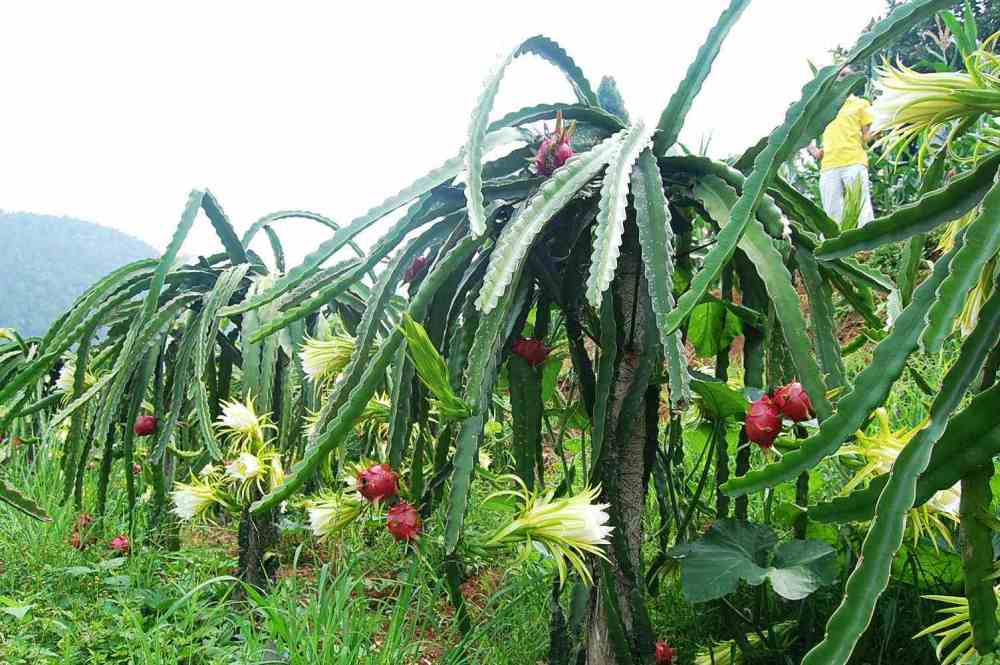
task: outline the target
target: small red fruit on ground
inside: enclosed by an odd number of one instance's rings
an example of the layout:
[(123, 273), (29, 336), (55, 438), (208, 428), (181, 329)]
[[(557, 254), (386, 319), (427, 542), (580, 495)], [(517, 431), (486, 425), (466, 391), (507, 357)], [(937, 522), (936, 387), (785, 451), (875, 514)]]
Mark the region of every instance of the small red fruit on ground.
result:
[(655, 661), (656, 665), (671, 665), (676, 654), (674, 650), (663, 639), (656, 642), (655, 653)]
[(120, 534), (110, 541), (109, 546), (112, 549), (121, 553), (126, 554), (130, 552), (130, 542), (128, 536), (125, 534)]
[(415, 507), (405, 501), (401, 501), (389, 509), (387, 517), (387, 528), (397, 541), (409, 541), (414, 539), (419, 535), (421, 527), (421, 522), (419, 514)]

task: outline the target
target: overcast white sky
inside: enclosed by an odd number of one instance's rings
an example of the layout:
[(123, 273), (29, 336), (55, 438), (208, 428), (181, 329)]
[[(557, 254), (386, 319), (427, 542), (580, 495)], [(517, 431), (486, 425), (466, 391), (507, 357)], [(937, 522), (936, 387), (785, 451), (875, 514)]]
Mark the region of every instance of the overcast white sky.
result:
[[(486, 75), (498, 56), (532, 34), (545, 33), (567, 49), (596, 87), (603, 74), (616, 77), (631, 115), (656, 119), (727, 0), (545, 3), (511, 0), (487, 6), (478, 2), (238, 2), (177, 1), (167, 2), (5, 2), (0, 5), (0, 210), (69, 215), (127, 231), (161, 250), (167, 244), (191, 188), (211, 188), (240, 232), (262, 214), (289, 208), (312, 209), (345, 223), (454, 154), (463, 142), (468, 117)], [(825, 65), (831, 47), (851, 44), (872, 16), (883, 13), (884, 0), (755, 0), (732, 32), (690, 114), (682, 139), (694, 144), (711, 132), (713, 154), (724, 155), (741, 150), (774, 128), (809, 76), (807, 58)], [(529, 104), (572, 100), (569, 87), (555, 69), (534, 57), (524, 57), (509, 69), (497, 101), (497, 114)], [(305, 223), (280, 230), (291, 258), (300, 257), (326, 236), (325, 229)], [(214, 252), (218, 244), (207, 224), (200, 224), (183, 248), (186, 254)]]

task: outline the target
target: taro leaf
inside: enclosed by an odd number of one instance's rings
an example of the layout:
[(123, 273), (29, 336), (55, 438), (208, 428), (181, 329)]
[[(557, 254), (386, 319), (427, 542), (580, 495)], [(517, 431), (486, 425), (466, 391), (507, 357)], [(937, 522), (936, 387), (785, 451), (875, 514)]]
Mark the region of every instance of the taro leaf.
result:
[[(823, 585), (832, 583), (837, 577), (836, 552), (829, 544), (817, 540), (783, 542), (774, 549), (778, 541), (774, 532), (769, 526), (728, 519), (714, 523), (707, 534), (696, 542), (679, 546), (670, 551), (670, 555), (681, 559), (682, 593), (688, 602), (704, 602), (722, 597), (736, 590), (741, 579), (754, 587), (769, 579), (776, 593), (787, 599), (795, 600), (804, 598)], [(773, 565), (766, 565), (772, 548), (774, 552)]]
[(727, 519), (713, 524), (707, 534), (696, 542), (675, 547), (670, 552), (671, 556), (681, 558), (681, 574), (683, 595), (688, 602), (703, 602), (719, 598), (735, 591), (741, 579), (752, 585), (758, 585), (766, 579), (769, 570), (765, 568), (767, 552), (778, 542), (774, 533), (768, 526)]
[(688, 330), (688, 340), (694, 348), (696, 354), (700, 357), (714, 357), (720, 352), (728, 348), (733, 340), (742, 333), (742, 325), (738, 317), (734, 314), (719, 300), (702, 303), (695, 307), (692, 313)]
[(691, 380), (690, 385), (692, 390), (702, 398), (702, 409), (715, 418), (722, 419), (734, 416), (742, 416), (747, 408), (747, 401), (743, 394), (734, 390), (721, 381), (713, 381)]
[(26, 604), (24, 605), (16, 605), (0, 606), (0, 611), (14, 617), (16, 620), (23, 620), (34, 605), (32, 604)]
[(767, 575), (776, 593), (789, 600), (798, 600), (806, 597), (821, 586), (833, 583), (837, 577), (838, 569), (835, 549), (826, 543), (816, 540), (792, 540), (781, 544), (776, 548), (772, 567), (768, 569)]
[(70, 576), (77, 577), (91, 574), (95, 572), (95, 569), (85, 566), (72, 566), (64, 569), (64, 573)]

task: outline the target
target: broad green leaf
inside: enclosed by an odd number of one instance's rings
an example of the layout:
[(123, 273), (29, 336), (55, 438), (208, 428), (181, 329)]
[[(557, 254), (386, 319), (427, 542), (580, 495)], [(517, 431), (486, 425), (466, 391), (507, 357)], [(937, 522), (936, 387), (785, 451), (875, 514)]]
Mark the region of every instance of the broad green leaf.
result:
[(831, 584), (836, 581), (838, 570), (836, 550), (827, 543), (815, 540), (793, 540), (779, 544), (775, 551), (773, 563), (768, 572), (768, 578), (777, 594), (789, 600), (798, 600), (803, 599), (822, 586)]
[(731, 417), (742, 418), (745, 414), (749, 403), (743, 394), (731, 388), (725, 383), (718, 381), (691, 380), (691, 388), (701, 399), (701, 408), (714, 418), (723, 419)]
[[(832, 413), (832, 407), (826, 397), (827, 388), (813, 353), (799, 299), (790, 274), (784, 264), (784, 260), (758, 221), (754, 219), (747, 223), (744, 235), (738, 242), (739, 247), (754, 266), (770, 297), (798, 377), (811, 399), (814, 408), (821, 422)], [(735, 191), (718, 177), (709, 175), (699, 179), (694, 192), (704, 204), (709, 213), (722, 225), (729, 216), (729, 211), (734, 210)]]
[(767, 577), (767, 559), (769, 551), (775, 546), (777, 539), (773, 531), (765, 525), (756, 524), (727, 519), (713, 523), (706, 535), (693, 543), (681, 545), (671, 550), (670, 555), (681, 559), (681, 573), (682, 589), (685, 600), (693, 603), (704, 602), (722, 597), (735, 591), (741, 580), (755, 586), (761, 584)]
[(729, 310), (723, 302), (714, 300), (699, 304), (692, 312), (688, 328), (688, 340), (692, 345), (697, 355), (703, 358), (714, 357), (720, 352), (729, 348), (733, 340), (742, 334), (742, 326), (738, 317)]

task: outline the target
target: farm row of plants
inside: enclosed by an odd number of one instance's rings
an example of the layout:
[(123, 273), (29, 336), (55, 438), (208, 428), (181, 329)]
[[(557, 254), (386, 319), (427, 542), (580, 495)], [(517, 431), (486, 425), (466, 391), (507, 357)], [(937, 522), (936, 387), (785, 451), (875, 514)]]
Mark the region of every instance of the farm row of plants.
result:
[[(440, 662), (476, 662), (484, 635), (527, 594), (533, 594), (533, 634), (551, 665), (620, 663), (875, 662), (866, 633), (882, 604), (940, 589), (929, 601), (944, 612), (901, 638), (930, 638), (941, 662), (987, 662), (998, 646), (993, 458), (1000, 453), (1000, 184), (1000, 64), (993, 37), (980, 39), (971, 5), (955, 15), (943, 0), (911, 0), (871, 27), (838, 64), (819, 69), (773, 133), (729, 163), (691, 154), (677, 144), (684, 121), (727, 35), (749, 2), (730, 2), (655, 124), (631, 117), (611, 78), (594, 88), (567, 52), (548, 37), (535, 36), (514, 47), (489, 75), (471, 113), (466, 144), (449, 160), (344, 226), (303, 209), (267, 214), (239, 235), (211, 192), (193, 191), (163, 256), (126, 265), (95, 284), (39, 339), (4, 330), (0, 339), (0, 499), (38, 524), (81, 561), (69, 575), (95, 580), (132, 560), (168, 561), (198, 547), (195, 534), (235, 532), (236, 570), (197, 584), (177, 600), (146, 604), (156, 629), (136, 631), (152, 655), (174, 620), (189, 627), (231, 605), (240, 616), (215, 633), (212, 644), (257, 645), (265, 662), (418, 662), (417, 643), (405, 639), (415, 606), (446, 607), (449, 628)], [(922, 73), (887, 61), (878, 72), (876, 110), (887, 169), (907, 169), (906, 187), (876, 192), (880, 218), (858, 228), (856, 208), (835, 222), (807, 195), (809, 172), (795, 161), (864, 77), (840, 75), (846, 65), (871, 60), (916, 26), (936, 16), (945, 23), (960, 55), (961, 71)], [(542, 103), (493, 119), (493, 102), (512, 60), (538, 56), (566, 75), (576, 102)], [(390, 602), (368, 619), (357, 598), (373, 548), (386, 552), (401, 571)], [(670, 629), (659, 598), (710, 610), (724, 628), (718, 642), (693, 643)], [(297, 565), (306, 545), (325, 566), (304, 615), (284, 614), (302, 588), (277, 579)], [(286, 266), (280, 229), (305, 223), (323, 229), (326, 239), (298, 265)], [(177, 260), (194, 224), (211, 224), (223, 249), (216, 255)], [(468, 591), (499, 566), (503, 580), (485, 602)], [(221, 647), (185, 656), (185, 662), (239, 662)], [(901, 244), (890, 275), (871, 259)], [(355, 241), (376, 225), (383, 233), (366, 252)], [(28, 614), (10, 595), (1, 599), (15, 620)], [(273, 261), (257, 253), (265, 238)]]

